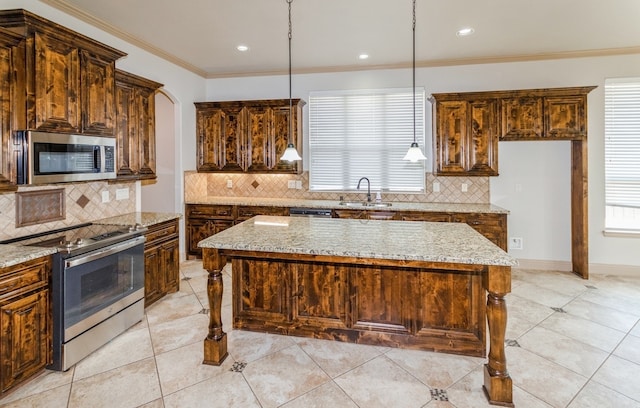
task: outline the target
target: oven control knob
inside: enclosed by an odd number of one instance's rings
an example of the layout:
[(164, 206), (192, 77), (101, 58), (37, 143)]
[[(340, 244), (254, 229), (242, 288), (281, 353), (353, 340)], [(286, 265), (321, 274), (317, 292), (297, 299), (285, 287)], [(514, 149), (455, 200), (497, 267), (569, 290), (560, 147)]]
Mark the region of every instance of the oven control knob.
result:
[(83, 243), (83, 239), (81, 238), (77, 238), (74, 243), (76, 245), (82, 245)]
[(70, 248), (74, 246), (74, 243), (71, 241), (66, 241), (66, 239), (63, 243), (63, 246), (67, 248)]
[(143, 226), (139, 223), (135, 223), (137, 224), (132, 225), (129, 227), (129, 231), (131, 231), (131, 232), (143, 229)]

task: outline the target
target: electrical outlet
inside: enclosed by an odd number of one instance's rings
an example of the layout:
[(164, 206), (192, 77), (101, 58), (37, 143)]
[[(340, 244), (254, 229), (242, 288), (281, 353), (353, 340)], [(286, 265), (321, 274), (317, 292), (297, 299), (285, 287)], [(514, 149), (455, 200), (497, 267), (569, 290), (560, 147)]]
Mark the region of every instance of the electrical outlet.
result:
[(128, 188), (125, 188), (121, 189), (117, 189), (116, 192), (116, 200), (124, 200), (129, 198), (129, 190)]
[(228, 188), (232, 188), (233, 186), (233, 181), (230, 179), (229, 178), (226, 182), (227, 189)]
[(432, 188), (433, 192), (440, 192), (440, 184), (439, 182), (435, 182), (432, 184)]
[(295, 189), (296, 187), (296, 181), (294, 180), (288, 180), (288, 188), (291, 189)]
[(102, 203), (106, 203), (110, 202), (110, 198), (109, 191), (107, 190), (101, 192), (102, 202)]
[(300, 180), (296, 180), (295, 183), (295, 188), (298, 189), (302, 189), (302, 181)]
[(509, 249), (520, 250), (524, 249), (523, 248), (523, 239), (520, 237), (510, 237), (509, 240)]
[(461, 187), (461, 191), (463, 192), (467, 192), (468, 190), (468, 184), (466, 183), (462, 183)]

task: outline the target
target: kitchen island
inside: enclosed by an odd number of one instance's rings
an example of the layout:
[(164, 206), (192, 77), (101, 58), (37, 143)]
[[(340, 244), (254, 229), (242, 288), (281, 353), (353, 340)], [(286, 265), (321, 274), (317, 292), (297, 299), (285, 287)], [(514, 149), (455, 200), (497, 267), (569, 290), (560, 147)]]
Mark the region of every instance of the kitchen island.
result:
[(486, 321), (489, 329), (489, 346), (488, 361), (484, 369), (484, 388), (490, 403), (512, 406), (512, 383), (507, 370), (504, 346), (507, 312), (504, 296), (511, 291), (511, 266), (517, 264), (515, 260), (466, 224), (400, 221), (392, 222), (369, 220), (258, 216), (201, 241), (204, 268), (209, 272), (208, 293), (211, 310), (209, 332), (204, 342), (204, 363), (218, 365), (227, 357), (227, 339), (222, 327), (221, 310), (223, 284), (221, 271), (228, 261), (232, 264), (233, 328), (239, 329), (359, 343), (479, 356), (486, 356)]

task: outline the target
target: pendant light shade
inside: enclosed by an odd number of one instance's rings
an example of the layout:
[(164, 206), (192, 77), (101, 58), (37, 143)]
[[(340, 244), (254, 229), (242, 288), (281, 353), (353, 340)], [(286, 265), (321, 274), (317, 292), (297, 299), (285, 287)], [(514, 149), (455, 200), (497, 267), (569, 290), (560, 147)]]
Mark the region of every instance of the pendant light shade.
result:
[(289, 71), (289, 122), (287, 139), (288, 143), (287, 148), (280, 159), (283, 161), (297, 161), (302, 159), (291, 140), (292, 126), (293, 128), (292, 117), (292, 67), (291, 48), (292, 34), (291, 11), (291, 5), (293, 0), (286, 0), (288, 4), (288, 21), (289, 25), (288, 38)]
[(416, 107), (415, 100), (416, 96), (415, 87), (415, 59), (415, 37), (416, 15), (416, 0), (413, 0), (413, 22), (412, 26), (413, 36), (413, 45), (412, 68), (412, 75), (413, 81), (412, 85), (413, 93), (413, 142), (410, 147), (407, 153), (404, 157), (403, 160), (414, 162), (427, 159), (424, 155), (418, 144), (416, 140)]

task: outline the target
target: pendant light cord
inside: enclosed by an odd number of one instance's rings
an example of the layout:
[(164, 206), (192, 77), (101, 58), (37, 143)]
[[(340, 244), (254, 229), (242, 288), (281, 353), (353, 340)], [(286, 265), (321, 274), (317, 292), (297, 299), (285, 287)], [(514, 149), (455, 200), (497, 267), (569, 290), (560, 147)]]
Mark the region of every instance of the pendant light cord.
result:
[(416, 105), (415, 101), (416, 97), (415, 84), (416, 58), (415, 43), (416, 43), (415, 39), (416, 17), (416, 0), (413, 0), (413, 22), (412, 26), (413, 36), (413, 54), (412, 61), (413, 83), (413, 142), (416, 143)]
[(289, 64), (288, 68), (289, 72), (289, 124), (288, 135), (287, 140), (289, 145), (291, 143), (292, 125), (292, 53), (291, 51), (292, 33), (291, 8), (292, 0), (286, 0), (288, 4), (288, 42)]

